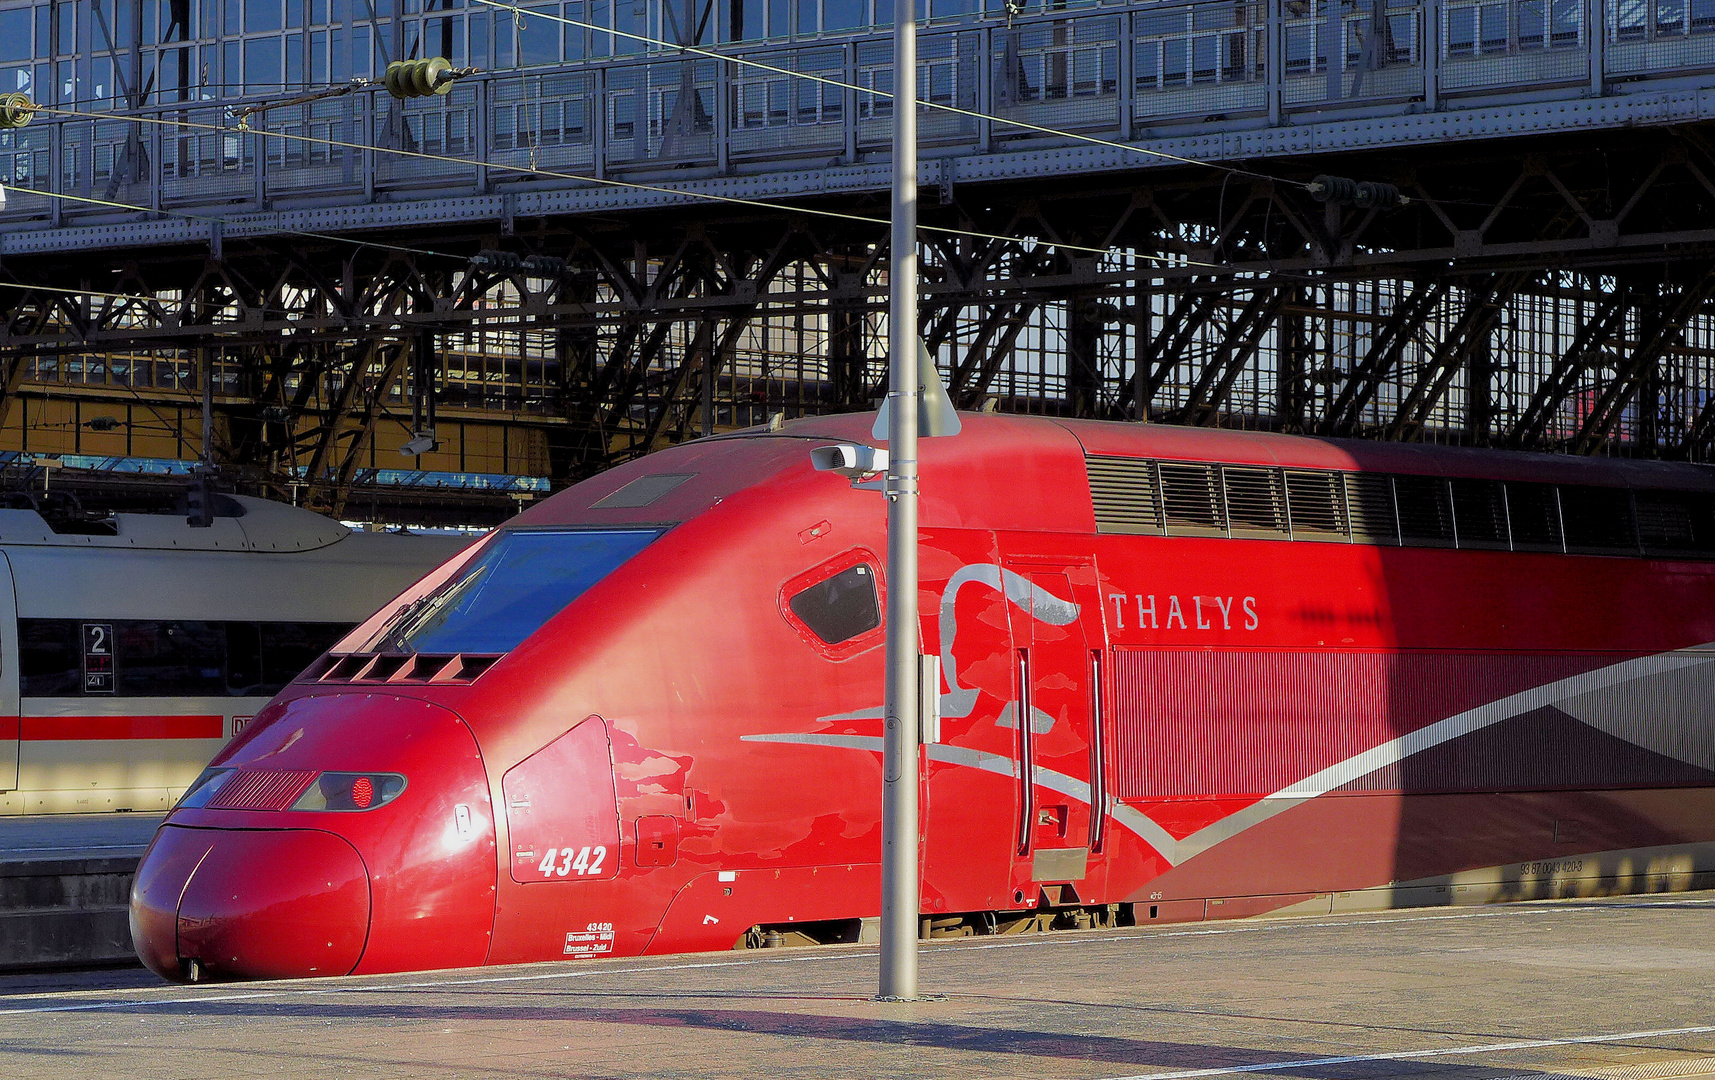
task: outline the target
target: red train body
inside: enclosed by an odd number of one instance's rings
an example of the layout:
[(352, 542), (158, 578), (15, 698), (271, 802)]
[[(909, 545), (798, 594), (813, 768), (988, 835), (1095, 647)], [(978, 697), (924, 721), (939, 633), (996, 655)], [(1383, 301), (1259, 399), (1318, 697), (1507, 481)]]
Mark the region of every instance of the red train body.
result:
[[(1462, 880), (1506, 896), (1509, 883), (1581, 876), (1647, 888), (1646, 870), (1695, 868), (1715, 834), (1715, 668), (1715, 481), (1700, 467), (1578, 460), (1145, 426), (971, 415), (962, 435), (923, 444), (922, 650), (942, 659), (939, 739), (925, 747), (923, 913), (948, 932), (983, 932), (1045, 909), (1169, 921), (1319, 904), (1354, 890), (1375, 904), (1456, 901)], [(799, 927), (808, 938), (846, 937), (879, 906), (883, 498), (809, 465), (812, 446), (866, 439), (864, 416), (687, 444), (591, 479), (537, 507), (379, 613), (270, 704), (168, 818), (140, 868), (133, 899), (134, 940), (145, 963), (168, 978), (296, 976), (721, 949)]]

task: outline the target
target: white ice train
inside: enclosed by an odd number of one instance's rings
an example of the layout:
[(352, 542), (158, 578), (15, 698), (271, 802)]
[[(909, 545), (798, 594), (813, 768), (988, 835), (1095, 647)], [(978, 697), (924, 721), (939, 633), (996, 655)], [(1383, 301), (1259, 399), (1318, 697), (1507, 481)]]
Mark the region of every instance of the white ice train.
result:
[(357, 532), (309, 511), (253, 498), (217, 496), (216, 515), (207, 527), (193, 527), (178, 514), (119, 513), (98, 519), (27, 508), (0, 509), (0, 814), (37, 814), (168, 809), (210, 759), (274, 693), (347, 631), (469, 542), (469, 538)]

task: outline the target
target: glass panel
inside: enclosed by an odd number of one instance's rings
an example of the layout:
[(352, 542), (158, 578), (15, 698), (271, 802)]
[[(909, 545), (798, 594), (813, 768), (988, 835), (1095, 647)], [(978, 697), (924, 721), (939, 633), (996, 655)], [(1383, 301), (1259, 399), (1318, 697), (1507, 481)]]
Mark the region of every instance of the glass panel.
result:
[(248, 39), (244, 44), (244, 85), (246, 93), (260, 93), (278, 89), (281, 84), (281, 39), (277, 38)]
[(1193, 70), (1193, 78), (1199, 81), (1213, 80), (1216, 72), (1217, 40), (1214, 36), (1198, 36), (1192, 40)]
[(1390, 15), (1387, 21), (1389, 35), (1388, 40), (1384, 43), (1386, 60), (1392, 63), (1412, 63), (1416, 54), (1415, 43), (1417, 22), (1415, 15)]
[(1518, 23), (1518, 45), (1521, 50), (1542, 48), (1546, 42), (1546, 31), (1545, 0), (1522, 0), (1517, 9)]
[[(470, 16), (468, 26), (470, 63), (476, 66), (485, 67), (491, 63), (488, 47), (488, 32), (490, 21), (487, 13), (478, 13)], [(576, 55), (582, 57), (582, 31), (575, 28), (568, 28), (568, 35), (577, 35), (579, 50)]]
[(82, 680), (82, 658), (79, 625), (71, 620), (19, 619), (20, 667), (20, 693), (25, 697), (80, 695)]
[(765, 33), (763, 0), (743, 0), (734, 7), (735, 23), (732, 29), (732, 40), (741, 40), (764, 37)]
[(1486, 4), (1481, 8), (1482, 52), (1506, 52), (1508, 41), (1507, 4)]
[(1469, 7), (1449, 10), (1447, 17), (1447, 55), (1453, 57), (1474, 55), (1476, 40), (1476, 9)]
[(842, 30), (855, 28), (864, 24), (864, 0), (824, 0), (824, 30)]
[(518, 33), (519, 49), (519, 65), (526, 66), (556, 64), (561, 60), (560, 51), (561, 37), (560, 24), (544, 18), (525, 16), (522, 28)]
[(1643, 37), (1646, 27), (1648, 6), (1640, 0), (1620, 0), (1615, 9), (1615, 23), (1617, 37), (1621, 40), (1635, 40)]
[(500, 533), (450, 581), (398, 611), (361, 651), (505, 653), (526, 639), (553, 616), (660, 535), (656, 530), (616, 531), (520, 530)]
[(31, 57), (31, 11), (27, 8), (0, 10), (0, 62), (28, 61)]
[(274, 31), (282, 28), (282, 19), (281, 0), (244, 0), (244, 31), (248, 33)]
[(1186, 77), (1186, 43), (1184, 39), (1166, 41), (1164, 45), (1164, 78), (1169, 83), (1183, 83)]
[[(649, 32), (646, 22), (647, 14), (643, 0), (618, 0), (614, 7), (614, 29), (633, 35), (645, 35)], [(616, 35), (613, 39), (613, 50), (616, 55), (634, 54), (643, 51), (644, 45), (635, 38), (620, 37)]]
[[(299, 675), (352, 628), (349, 624), (311, 623), (266, 623), (258, 625), (261, 683), (244, 689), (246, 693), (258, 696), (272, 696)], [(248, 624), (229, 624), (229, 644), (233, 639), (233, 630)], [(229, 658), (229, 670), (234, 661)]]
[(118, 694), (122, 696), (178, 695), (197, 696), (225, 695), (225, 636), (222, 624), (197, 621), (135, 621), (115, 626)]
[(847, 569), (794, 595), (788, 602), (793, 614), (827, 644), (838, 644), (856, 637), (881, 625), (881, 620), (873, 570), (869, 566), (861, 564)]
[(1288, 28), (1286, 32), (1286, 66), (1289, 73), (1301, 73), (1313, 70), (1316, 54), (1314, 43), (1315, 27), (1296, 26)]
[(1450, 481), (1458, 543), (1462, 547), (1505, 547), (1511, 542), (1501, 482), (1492, 480), (1457, 478)]
[(1157, 42), (1143, 42), (1137, 46), (1137, 82), (1140, 89), (1157, 87), (1161, 73), (1161, 44)]

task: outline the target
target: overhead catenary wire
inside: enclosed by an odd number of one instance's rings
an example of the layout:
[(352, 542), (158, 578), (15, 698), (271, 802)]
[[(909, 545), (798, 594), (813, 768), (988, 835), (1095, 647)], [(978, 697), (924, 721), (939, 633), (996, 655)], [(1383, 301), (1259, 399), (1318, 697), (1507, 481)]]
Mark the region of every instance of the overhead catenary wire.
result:
[[(272, 136), (283, 140), (512, 172), (522, 174), (651, 192), (689, 200), (701, 200), (779, 212), (855, 222), (882, 227), (889, 225), (886, 219), (818, 208), (688, 190), (683, 188), (549, 170), (543, 168), (437, 154), (264, 129), (231, 127), (168, 118), (63, 109), (37, 104), (31, 110), (73, 118), (143, 123), (236, 135)], [(1019, 237), (949, 226), (920, 224), (919, 231), (1023, 245), (1029, 243), (1070, 252), (1100, 256), (1128, 253), (1167, 269), (1194, 268), (1217, 274), (1261, 274), (1255, 270), (1190, 258), (1184, 255), (1167, 256), (1117, 247), (1095, 247), (1047, 237)], [(1269, 276), (1280, 276), (1280, 271), (1267, 271)]]
[[(803, 72), (714, 50), (606, 27), (556, 14), (523, 8), (496, 0), (472, 0), (486, 6), (513, 12), (515, 19), (540, 18), (703, 57), (889, 99), (895, 97), (893, 93), (807, 72)], [(917, 97), (919, 107), (1007, 125), (1034, 132), (1189, 165), (1204, 167), (1251, 178), (1309, 188), (1305, 182), (1289, 180), (1241, 167), (1059, 129)]]
[[(161, 214), (196, 221), (219, 223), (226, 219), (194, 214), (182, 211), (65, 193), (13, 187), (13, 190), (33, 195), (124, 210)], [(278, 232), (333, 242), (348, 243), (355, 246), (452, 260), (459, 262), (471, 262), (470, 258), (449, 253), (309, 231), (278, 228)], [(92, 290), (74, 289), (0, 281), (0, 285), (18, 289), (39, 289), (52, 292), (129, 300), (157, 304), (172, 302), (163, 298)], [(1133, 253), (1139, 257), (1153, 258), (1164, 264), (1242, 272), (1235, 269), (1188, 259), (1173, 260)], [(293, 312), (265, 307), (256, 310), (290, 316)], [(1118, 249), (1101, 249), (1103, 253), (1119, 253)]]
[[(212, 223), (225, 220), (171, 210), (154, 208), (112, 200), (14, 187), (13, 190), (41, 196), (120, 209), (163, 214)], [(20, 290), (36, 290), (78, 296), (90, 296), (158, 305), (175, 302), (164, 297), (23, 283), (0, 280), (0, 286)], [(299, 230), (279, 229), (284, 233), (373, 248), (454, 260), (460, 262), (471, 262), (469, 258), (448, 253), (381, 243)], [(1171, 264), (1225, 270), (1230, 268), (1184, 259)], [(250, 309), (289, 317), (295, 313), (288, 310), (263, 307)], [(1117, 249), (1100, 249), (1103, 254), (1117, 253)]]
[[(169, 118), (64, 109), (39, 104), (32, 107), (34, 111), (81, 119), (145, 123), (225, 134), (246, 133), (292, 141), (434, 161), (650, 192), (682, 199), (708, 201), (784, 213), (805, 215), (882, 227), (889, 225), (887, 219), (826, 209), (778, 203), (653, 184), (563, 172), (538, 167), (486, 161), (264, 129), (248, 128), (241, 132), (236, 128)], [(921, 231), (1011, 243), (1033, 243), (1066, 251), (1097, 255), (1113, 254), (1119, 249), (1075, 244), (1047, 237), (1018, 237), (946, 226), (919, 225)]]

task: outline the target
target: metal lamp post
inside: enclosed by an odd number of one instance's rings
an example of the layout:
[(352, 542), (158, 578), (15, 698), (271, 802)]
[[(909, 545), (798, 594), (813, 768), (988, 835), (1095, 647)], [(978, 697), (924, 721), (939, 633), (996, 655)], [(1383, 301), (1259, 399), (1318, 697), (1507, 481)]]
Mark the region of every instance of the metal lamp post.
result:
[(893, 174), (891, 211), (889, 333), (890, 368), (887, 495), (888, 525), (882, 880), (879, 997), (906, 1001), (917, 997), (917, 947), (919, 904), (919, 754), (920, 750), (918, 628), (918, 474), (917, 461), (919, 386), (916, 222), (917, 196), (915, 0), (894, 0)]

